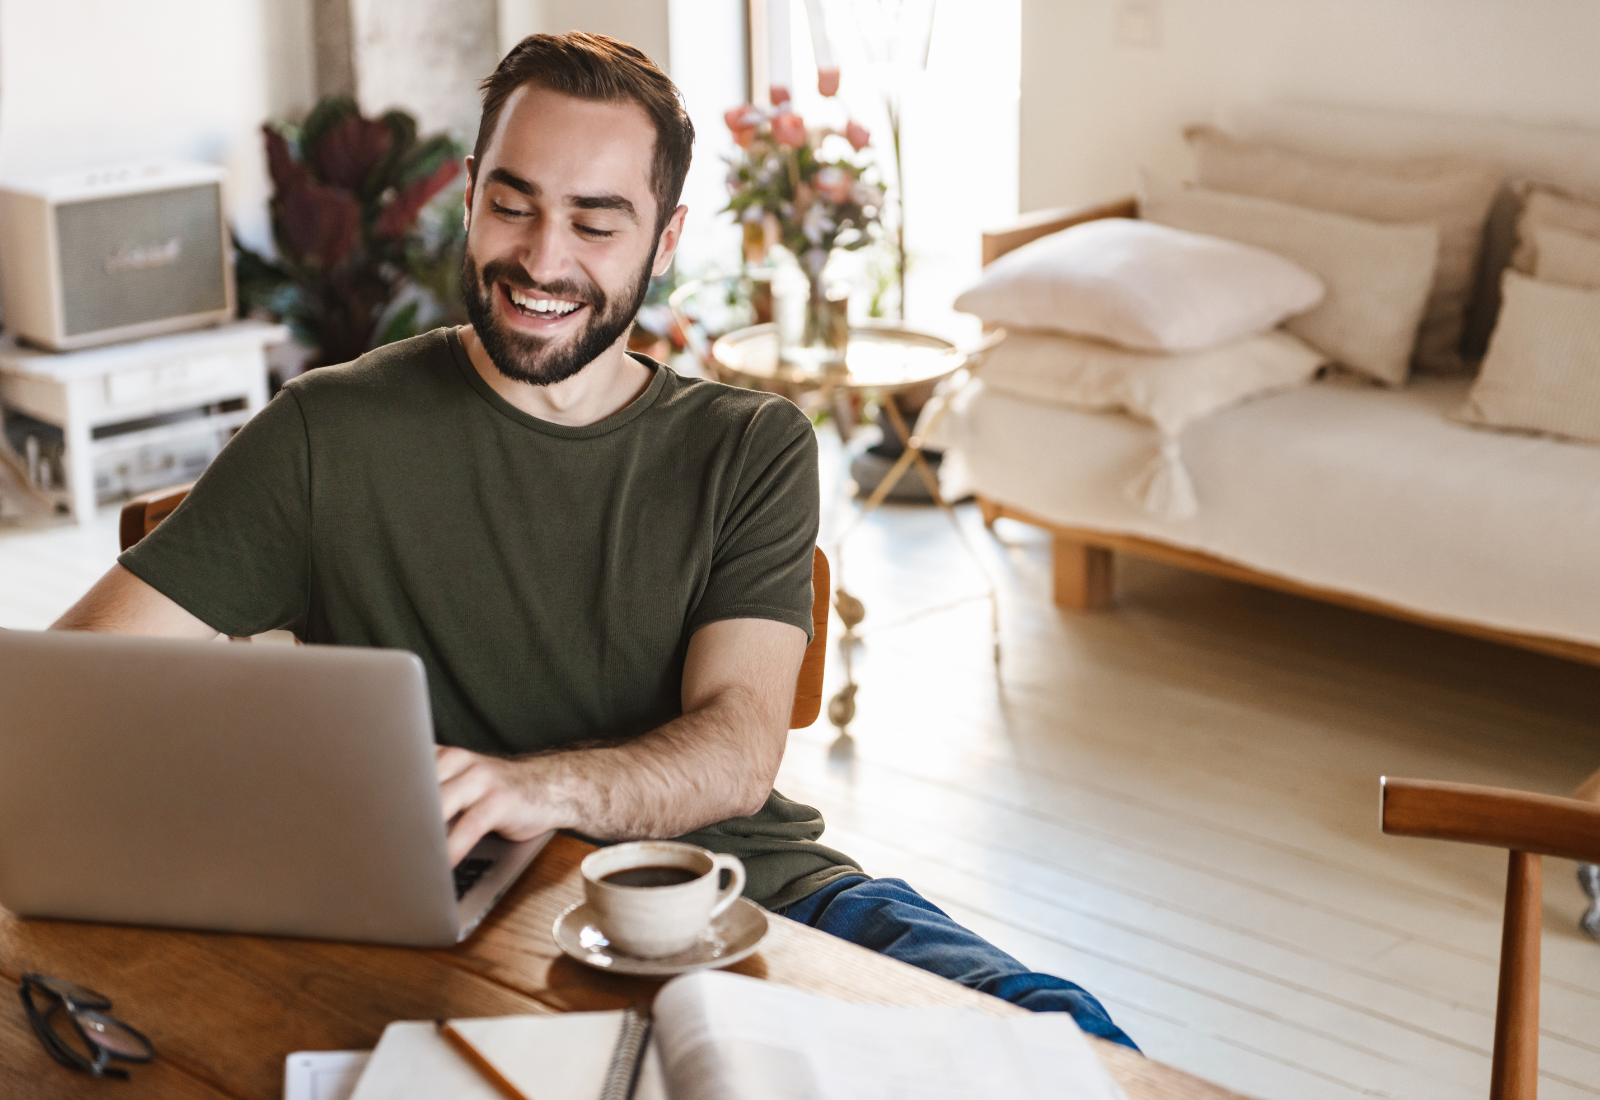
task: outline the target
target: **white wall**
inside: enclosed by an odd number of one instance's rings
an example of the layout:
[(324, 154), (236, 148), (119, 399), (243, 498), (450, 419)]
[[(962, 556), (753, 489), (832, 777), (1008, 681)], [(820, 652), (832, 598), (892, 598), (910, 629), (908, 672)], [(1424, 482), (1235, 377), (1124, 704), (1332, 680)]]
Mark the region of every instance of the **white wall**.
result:
[(564, 33), (573, 29), (608, 35), (633, 44), (646, 53), (661, 68), (670, 71), (668, 0), (499, 0), (500, 52), (502, 56), (524, 36), (534, 33)]
[(398, 3), (393, 0), (352, 0), (350, 7), (357, 97), (364, 114), (377, 115), (398, 106), (415, 116), (422, 136), (445, 130), (469, 148), (476, 136), (481, 112), (479, 82), (493, 71), (501, 56), (497, 30), (497, 0), (429, 0)]
[[(1020, 202), (1023, 211), (1128, 193), (1140, 163), (1178, 174), (1189, 168), (1178, 129), (1234, 102), (1302, 101), (1600, 127), (1600, 3), (1595, 0), (1023, 0)], [(1150, 11), (1159, 41), (1153, 45), (1119, 44), (1119, 36), (1142, 38)]]
[(229, 213), (242, 237), (257, 245), (269, 239), (265, 207), (269, 190), (261, 149), (260, 124), (268, 117), (302, 113), (313, 100), (309, 53), (309, 0), (5, 0), (0, 5), (0, 177), (15, 177), (73, 170), (94, 165), (160, 158), (190, 159), (223, 164), (229, 169)]

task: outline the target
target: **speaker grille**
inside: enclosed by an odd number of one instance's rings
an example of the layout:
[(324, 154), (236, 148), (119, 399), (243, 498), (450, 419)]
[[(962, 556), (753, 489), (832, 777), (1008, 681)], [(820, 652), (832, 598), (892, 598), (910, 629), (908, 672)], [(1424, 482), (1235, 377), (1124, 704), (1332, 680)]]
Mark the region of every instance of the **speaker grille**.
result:
[(56, 208), (64, 308), (64, 335), (71, 337), (140, 323), (224, 309), (226, 302), (220, 220), (220, 188), (216, 183), (65, 204)]

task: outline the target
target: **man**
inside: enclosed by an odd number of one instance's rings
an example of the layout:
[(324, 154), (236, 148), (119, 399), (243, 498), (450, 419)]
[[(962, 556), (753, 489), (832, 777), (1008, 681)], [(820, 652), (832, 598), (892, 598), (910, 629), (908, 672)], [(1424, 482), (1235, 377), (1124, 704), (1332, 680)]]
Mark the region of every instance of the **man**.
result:
[(598, 35), (525, 38), (484, 83), (484, 113), (468, 172), (463, 290), (472, 324), (426, 334), (294, 381), (225, 448), (178, 511), (128, 553), (55, 627), (213, 638), (286, 626), (307, 642), (407, 648), (425, 661), (438, 740), (437, 764), (453, 862), (490, 830), (519, 841), (559, 827), (600, 841), (675, 836), (745, 860), (751, 898), (781, 913), (1030, 1007), (1071, 1011), (1087, 1030), (1128, 1043), (1097, 1002), (1073, 984), (1030, 971), (954, 922), (898, 880), (870, 880), (850, 858), (819, 844), (821, 815), (773, 792), (799, 667), (811, 627), (811, 564), (819, 514), (815, 443), (808, 419), (786, 400), (691, 379), (624, 350), (650, 277), (669, 268), (686, 212), (678, 203), (694, 135), (672, 83), (637, 49)]

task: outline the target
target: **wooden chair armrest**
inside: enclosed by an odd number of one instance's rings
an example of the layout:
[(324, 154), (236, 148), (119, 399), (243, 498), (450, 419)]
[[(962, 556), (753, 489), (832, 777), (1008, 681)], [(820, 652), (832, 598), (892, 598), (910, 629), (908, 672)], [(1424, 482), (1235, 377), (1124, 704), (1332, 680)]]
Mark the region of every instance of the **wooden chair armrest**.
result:
[(190, 484), (156, 491), (132, 498), (124, 504), (120, 512), (119, 531), (120, 548), (125, 551), (138, 542), (178, 506), (194, 486)]
[(1137, 200), (1131, 195), (1091, 206), (1051, 208), (1028, 213), (1009, 225), (982, 233), (982, 262), (985, 267), (1001, 256), (1032, 241), (1078, 224), (1106, 218), (1134, 218), (1138, 216)]
[(1591, 863), (1600, 862), (1600, 804), (1574, 799), (1467, 784), (1385, 777), (1381, 781), (1381, 819), (1383, 832), (1393, 835), (1431, 838), (1479, 844)]

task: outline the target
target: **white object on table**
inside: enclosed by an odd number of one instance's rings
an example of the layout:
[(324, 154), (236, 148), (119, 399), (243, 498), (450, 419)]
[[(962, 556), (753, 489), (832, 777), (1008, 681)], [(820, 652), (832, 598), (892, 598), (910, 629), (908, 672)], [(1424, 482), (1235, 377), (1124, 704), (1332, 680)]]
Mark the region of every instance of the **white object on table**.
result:
[[(268, 396), (265, 348), (290, 339), (286, 327), (257, 321), (242, 321), (211, 328), (73, 352), (53, 353), (19, 345), (10, 338), (0, 339), (0, 404), (61, 428), (64, 438), (69, 502), (74, 519), (83, 524), (93, 518), (95, 508), (94, 465), (96, 457), (111, 451), (168, 443), (204, 434), (237, 428), (265, 406)], [(196, 418), (95, 438), (96, 429), (189, 410), (206, 410)], [(232, 411), (214, 412), (209, 407), (242, 400), (242, 406)]]
[(284, 1100), (349, 1100), (371, 1055), (372, 1051), (302, 1051), (290, 1054), (286, 1059), (285, 1070)]

